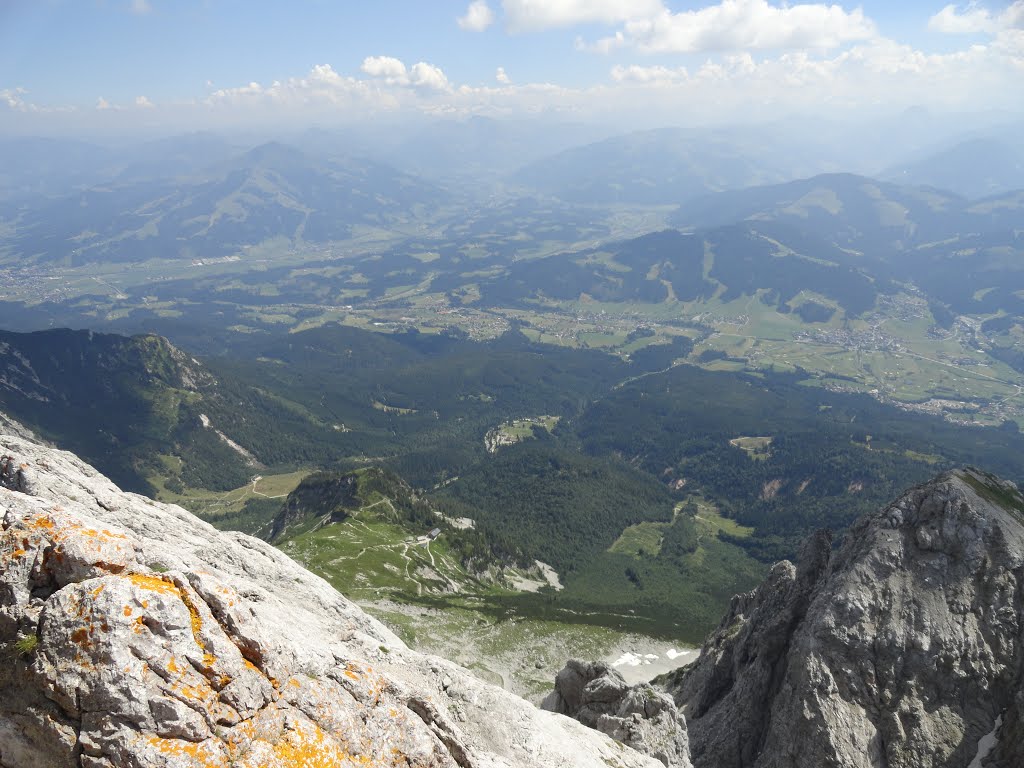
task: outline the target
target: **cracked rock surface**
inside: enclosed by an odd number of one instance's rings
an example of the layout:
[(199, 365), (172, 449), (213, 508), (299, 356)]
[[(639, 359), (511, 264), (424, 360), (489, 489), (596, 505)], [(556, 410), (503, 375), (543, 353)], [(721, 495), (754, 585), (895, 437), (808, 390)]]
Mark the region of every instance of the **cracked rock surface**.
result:
[(661, 764), (565, 717), (542, 711), (446, 661), (412, 652), (392, 633), (325, 583), (266, 543), (238, 533), (219, 532), (182, 509), (123, 492), (81, 460), (20, 433), (0, 436), (0, 455), (11, 457), (13, 469), (0, 477), (0, 649), (0, 768), (38, 766), (99, 768), (408, 766), (656, 768)]
[(604, 663), (569, 660), (556, 677), (555, 688), (542, 703), (543, 708), (572, 717), (587, 726), (602, 732), (638, 751), (656, 758), (667, 768), (691, 768), (689, 755), (686, 725), (671, 697), (649, 684), (628, 685), (618, 671)]
[[(889, 506), (858, 520), (835, 553), (826, 534), (814, 535), (805, 544), (798, 565), (778, 563), (757, 590), (735, 597), (719, 628), (708, 637), (698, 661), (670, 676), (668, 686), (687, 721), (692, 761), (697, 768), (968, 768), (1018, 768), (1024, 765), (1024, 501), (1013, 485), (972, 469), (946, 474), (909, 492)], [(978, 747), (985, 738), (992, 741), (991, 749)]]

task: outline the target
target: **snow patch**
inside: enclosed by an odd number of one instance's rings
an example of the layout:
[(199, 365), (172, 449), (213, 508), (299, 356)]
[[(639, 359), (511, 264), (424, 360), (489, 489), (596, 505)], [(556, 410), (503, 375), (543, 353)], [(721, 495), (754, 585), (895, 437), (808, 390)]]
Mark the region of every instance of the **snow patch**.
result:
[(608, 662), (612, 667), (618, 670), (630, 685), (642, 682), (648, 681), (657, 676), (674, 670), (691, 662), (699, 656), (699, 649), (679, 649), (672, 647), (655, 654), (654, 649), (625, 650), (616, 658)]
[(978, 743), (978, 747), (976, 755), (970, 764), (968, 768), (982, 768), (983, 761), (998, 743), (997, 733), (1002, 724), (1003, 714), (1001, 713), (996, 720), (992, 731), (981, 738)]

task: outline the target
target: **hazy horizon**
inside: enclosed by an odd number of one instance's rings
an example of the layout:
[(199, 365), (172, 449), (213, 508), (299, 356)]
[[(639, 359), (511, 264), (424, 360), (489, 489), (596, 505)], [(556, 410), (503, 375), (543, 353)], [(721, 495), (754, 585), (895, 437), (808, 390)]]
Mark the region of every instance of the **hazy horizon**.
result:
[(482, 116), (502, 119), (600, 125), (615, 133), (670, 125), (703, 126), (813, 120), (842, 123), (900, 118), (907, 108), (920, 108), (961, 130), (1020, 121), (1024, 76), (1024, 0), (957, 6), (939, 3), (777, 4), (759, 0), (722, 0), (718, 4), (648, 0), (480, 0), (424, 4), (393, 2), (364, 7), (309, 1), (284, 8), (233, 2), (169, 2), (146, 0), (75, 3), (62, 0), (34, 3), (17, 0), (0, 5), (0, 135), (76, 136), (101, 139), (162, 136), (200, 130), (280, 136), (313, 127), (410, 126)]

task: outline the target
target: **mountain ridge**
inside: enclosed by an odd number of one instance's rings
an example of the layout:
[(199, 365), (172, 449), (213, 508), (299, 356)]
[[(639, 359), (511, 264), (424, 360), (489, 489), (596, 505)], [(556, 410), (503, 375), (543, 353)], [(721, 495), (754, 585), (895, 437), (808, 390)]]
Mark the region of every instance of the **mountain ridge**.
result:
[(543, 713), (516, 696), (480, 681), (456, 665), (411, 651), (390, 631), (272, 546), (242, 534), (217, 532), (182, 509), (125, 493), (71, 454), (6, 434), (0, 444), (20, 473), (0, 477), (0, 500), (5, 510), (0, 529), (0, 644), (12, 661), (0, 666), (0, 765), (11, 768), (27, 765), (162, 768), (338, 766), (372, 765), (423, 768), (510, 768), (543, 765), (558, 768), (654, 768), (659, 764), (569, 720)]
[[(112, 766), (291, 766), (300, 756), (329, 765), (357, 764), (478, 767), (656, 765), (565, 718), (542, 714), (521, 700), (481, 682), (454, 665), (409, 651), (395, 636), (280, 552), (243, 534), (217, 532), (179, 508), (125, 493), (74, 456), (21, 435), (0, 437), (6, 459), (0, 475), (0, 497), (5, 509), (0, 536), (0, 577), (7, 586), (0, 598), (0, 642), (16, 660), (0, 670), (0, 765)], [(695, 662), (655, 681), (678, 706), (647, 684), (628, 689), (607, 666), (570, 664), (575, 683), (560, 674), (562, 711), (658, 756), (661, 763), (678, 768), (776, 768), (911, 766), (1011, 768), (1024, 759), (1024, 641), (1019, 630), (1024, 594), (1024, 496), (1015, 485), (970, 467), (943, 474), (857, 521), (836, 552), (826, 531), (807, 539), (797, 565), (780, 561), (757, 589), (737, 596)], [(591, 714), (573, 711), (583, 701)]]
[[(693, 665), (670, 675), (666, 684), (687, 720), (694, 766), (907, 766), (965, 768), (968, 764), (1010, 768), (1024, 761), (1024, 699), (1017, 684), (1024, 672), (1024, 644), (1019, 634), (1024, 581), (1024, 498), (1015, 485), (971, 468), (949, 472), (909, 490), (891, 504), (858, 519), (834, 553), (827, 531), (806, 540), (798, 564), (778, 563), (758, 589), (737, 597)], [(996, 738), (991, 753), (981, 754), (981, 740), (990, 734)]]

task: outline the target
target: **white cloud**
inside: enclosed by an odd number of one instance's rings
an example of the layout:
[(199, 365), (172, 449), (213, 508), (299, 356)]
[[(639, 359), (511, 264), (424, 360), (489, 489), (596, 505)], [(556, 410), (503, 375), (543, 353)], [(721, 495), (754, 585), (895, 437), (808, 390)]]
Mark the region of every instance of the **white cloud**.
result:
[(644, 53), (689, 53), (713, 51), (808, 49), (822, 50), (833, 49), (851, 42), (869, 40), (877, 36), (876, 26), (859, 8), (847, 12), (840, 6), (819, 3), (775, 6), (764, 0), (723, 0), (718, 4), (697, 10), (674, 13), (664, 8), (654, 15), (629, 21), (613, 36), (601, 39), (587, 47), (602, 52), (633, 45)]
[(1024, 26), (1024, 0), (1016, 0), (1000, 13), (996, 15), (972, 2), (962, 11), (954, 4), (947, 5), (929, 19), (927, 29), (948, 34), (979, 34), (998, 35), (1001, 31), (1018, 29)]
[(514, 31), (531, 31), (593, 23), (616, 24), (640, 18), (648, 18), (664, 10), (662, 0), (502, 0), (508, 26)]
[(999, 103), (1003, 94), (1024, 76), (1024, 46), (1011, 56), (996, 45), (978, 45), (946, 54), (930, 54), (886, 38), (877, 38), (824, 57), (807, 51), (793, 51), (758, 60), (747, 52), (709, 58), (696, 69), (633, 65), (612, 67), (610, 73), (619, 93), (620, 106), (629, 101), (664, 111), (674, 104), (706, 114), (713, 113), (736, 117), (760, 112), (775, 115), (795, 110), (821, 114), (841, 110), (862, 110), (920, 104), (942, 109), (985, 109)]
[(131, 12), (140, 15), (151, 13), (153, 9), (149, 0), (131, 0), (130, 7)]
[(139, 108), (148, 109), (152, 108), (155, 106), (145, 95), (139, 95), (134, 100), (134, 105)]
[(405, 64), (397, 58), (386, 56), (372, 56), (364, 59), (360, 70), (371, 77), (386, 79), (390, 83), (404, 84), (408, 82), (408, 74)]
[(993, 20), (988, 10), (982, 8), (969, 6), (962, 14), (955, 5), (950, 4), (946, 6), (928, 20), (928, 29), (948, 34), (973, 34), (981, 32), (990, 32), (993, 27)]
[(6, 109), (11, 112), (30, 114), (67, 113), (75, 111), (75, 106), (42, 106), (26, 100), (25, 96), (30, 92), (26, 89), (19, 86), (11, 88), (0, 89), (0, 110)]
[(449, 88), (449, 84), (447, 78), (441, 69), (435, 66), (422, 62), (417, 62), (411, 69), (410, 83), (418, 88), (445, 90)]
[[(427, 87), (413, 88), (409, 72), (399, 60), (388, 57), (370, 57), (363, 65), (364, 74), (377, 73), (364, 78), (342, 75), (326, 64), (315, 65), (305, 76), (264, 84), (253, 82), (242, 86), (217, 90), (198, 103), (200, 107), (214, 110), (217, 120), (246, 122), (261, 119), (273, 121), (285, 113), (297, 119), (310, 118), (321, 119), (362, 117), (368, 119), (379, 113), (411, 108), (435, 92)], [(421, 69), (417, 75), (422, 79), (427, 76)]]
[(449, 84), (447, 78), (441, 69), (425, 62), (419, 62), (409, 68), (399, 59), (386, 56), (373, 56), (365, 58), (361, 66), (361, 71), (373, 78), (379, 79), (388, 85), (403, 86), (412, 86), (417, 88), (442, 90), (449, 89)]
[(685, 81), (690, 77), (686, 67), (672, 68), (661, 66), (649, 66), (631, 65), (629, 66), (616, 66), (612, 68), (611, 75), (613, 80), (620, 83), (667, 83)]
[(469, 31), (479, 32), (485, 30), (494, 23), (494, 13), (485, 0), (473, 0), (468, 7), (464, 16), (458, 18), (457, 22), (460, 28)]
[[(669, 57), (612, 67), (604, 81), (587, 87), (568, 87), (549, 82), (513, 83), (504, 67), (494, 68), (494, 80), (482, 87), (451, 82), (439, 66), (421, 61), (411, 66), (391, 56), (368, 56), (351, 76), (322, 63), (300, 76), (199, 92), (191, 103), (177, 104), (162, 101), (154, 107), (145, 97), (119, 104), (100, 99), (79, 111), (104, 125), (159, 117), (161, 124), (197, 125), (315, 120), (324, 124), (372, 119), (381, 113), (465, 116), (474, 115), (507, 116), (548, 115), (571, 120), (597, 120), (610, 124), (651, 125), (684, 122), (699, 115), (701, 120), (769, 118), (795, 112), (814, 114), (864, 111), (915, 104), (956, 110), (989, 109), (1006, 104), (1006, 94), (1018, 92), (1024, 77), (1024, 30), (1005, 26), (983, 44), (935, 55), (876, 35), (829, 51), (809, 47), (766, 54), (742, 49), (711, 53), (683, 65)], [(0, 113), (8, 116), (0, 125), (42, 124), (61, 107), (36, 106), (22, 88), (0, 89)], [(624, 23), (619, 47), (641, 53), (643, 48)], [(995, 19), (1011, 18), (1004, 12)]]
[(0, 103), (9, 109), (15, 111), (29, 111), (33, 106), (24, 102), (23, 95), (28, 92), (24, 88), (18, 87), (7, 89), (0, 89)]

